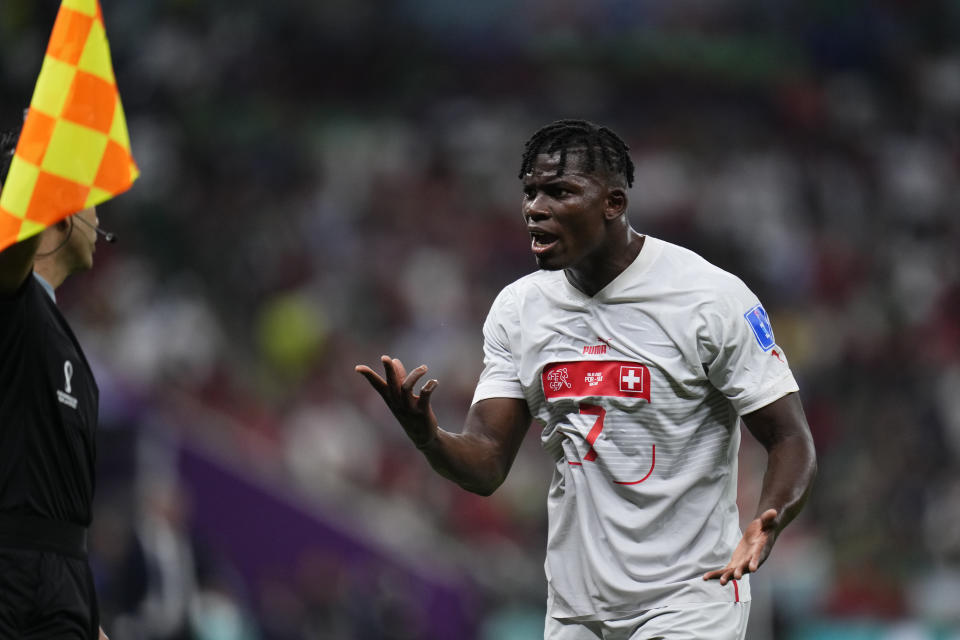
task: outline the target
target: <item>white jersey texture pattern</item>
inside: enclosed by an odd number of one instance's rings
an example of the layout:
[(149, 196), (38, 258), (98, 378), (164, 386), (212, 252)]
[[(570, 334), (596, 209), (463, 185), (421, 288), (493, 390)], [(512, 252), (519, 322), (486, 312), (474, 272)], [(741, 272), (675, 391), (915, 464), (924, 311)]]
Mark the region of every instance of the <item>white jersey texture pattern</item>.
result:
[(736, 499), (740, 417), (799, 389), (760, 302), (742, 281), (686, 249), (646, 235), (642, 250), (632, 264), (592, 298), (572, 287), (562, 271), (538, 271), (510, 284), (497, 296), (484, 325), (484, 368), (472, 401), (501, 397), (525, 399), (535, 420), (542, 425), (542, 445), (556, 463), (548, 495), (549, 527), (545, 567), (548, 584), (548, 616), (583, 620), (608, 620), (668, 604), (750, 601), (748, 577), (721, 586), (718, 581), (702, 581), (703, 573), (726, 566), (741, 536)]

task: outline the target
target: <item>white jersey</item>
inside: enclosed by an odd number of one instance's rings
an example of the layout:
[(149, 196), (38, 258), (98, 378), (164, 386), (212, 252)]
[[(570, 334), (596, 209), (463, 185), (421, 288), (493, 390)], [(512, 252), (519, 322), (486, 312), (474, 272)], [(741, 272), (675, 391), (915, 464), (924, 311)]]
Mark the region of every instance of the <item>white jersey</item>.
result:
[(737, 497), (738, 416), (760, 408), (798, 388), (760, 302), (741, 280), (681, 247), (647, 236), (636, 261), (592, 298), (570, 285), (562, 271), (539, 271), (510, 284), (497, 296), (484, 326), (485, 365), (473, 401), (496, 397), (525, 398), (534, 419), (543, 424), (542, 446), (557, 461), (548, 496), (549, 529), (545, 567), (548, 581), (548, 612), (552, 617), (588, 620), (610, 619), (668, 604), (750, 600), (748, 578), (725, 585), (701, 580), (703, 573), (726, 566), (740, 537)]

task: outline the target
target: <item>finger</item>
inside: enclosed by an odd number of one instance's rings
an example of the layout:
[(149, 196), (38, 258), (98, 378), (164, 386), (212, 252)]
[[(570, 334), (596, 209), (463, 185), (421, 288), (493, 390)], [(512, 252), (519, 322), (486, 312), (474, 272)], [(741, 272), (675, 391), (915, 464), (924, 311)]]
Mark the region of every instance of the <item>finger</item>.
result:
[(707, 573), (703, 576), (703, 580), (712, 580), (720, 578), (726, 570), (726, 568), (722, 569), (711, 571)]
[(759, 566), (759, 557), (755, 554), (751, 559), (749, 563), (748, 569), (750, 573), (754, 573), (758, 570)]
[(406, 370), (404, 366), (400, 360), (394, 357), (393, 363), (396, 368), (397, 372), (398, 380), (402, 380), (406, 378), (407, 374)]
[(404, 379), (401, 387), (405, 394), (412, 396), (413, 394), (413, 388), (418, 380), (427, 372), (427, 365), (420, 365), (413, 370)]
[(399, 394), (400, 386), (400, 379), (394, 363), (399, 362), (387, 355), (381, 356), (381, 361), (384, 367), (386, 386), (395, 394)]
[(438, 381), (435, 379), (431, 379), (421, 388), (418, 403), (418, 408), (424, 411), (429, 407), (431, 395), (438, 385)]
[(383, 378), (366, 365), (357, 365), (354, 370), (362, 375), (363, 375), (374, 388), (379, 391), (385, 389), (387, 383)]

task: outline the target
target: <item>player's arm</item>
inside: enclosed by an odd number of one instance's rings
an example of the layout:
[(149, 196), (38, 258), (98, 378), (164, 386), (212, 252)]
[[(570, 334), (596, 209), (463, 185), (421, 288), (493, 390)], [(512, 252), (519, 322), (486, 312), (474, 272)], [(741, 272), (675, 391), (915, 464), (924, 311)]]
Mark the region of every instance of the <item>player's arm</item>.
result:
[(767, 451), (768, 460), (755, 519), (749, 524), (729, 563), (724, 568), (707, 573), (703, 579), (719, 578), (722, 585), (731, 579), (740, 579), (743, 574), (756, 571), (766, 559), (781, 531), (801, 510), (809, 494), (817, 469), (816, 455), (811, 434), (797, 393), (791, 393), (766, 406), (742, 417), (743, 422)]
[(430, 398), (438, 383), (433, 378), (424, 384), (418, 395), (414, 393), (414, 387), (427, 371), (427, 366), (421, 365), (408, 374), (399, 360), (383, 355), (384, 378), (365, 365), (356, 366), (356, 371), (362, 374), (381, 396), (415, 445), (422, 451), (433, 468), (440, 474), (468, 490), (481, 495), (490, 495), (501, 485), (507, 475), (530, 423), (531, 417), (525, 401), (511, 398), (491, 398), (477, 402), (470, 408), (462, 432), (457, 434), (440, 429), (430, 404)]
[(35, 256), (40, 240), (40, 233), (27, 239), (12, 245), (0, 252), (0, 294), (8, 294), (16, 291), (32, 271)]

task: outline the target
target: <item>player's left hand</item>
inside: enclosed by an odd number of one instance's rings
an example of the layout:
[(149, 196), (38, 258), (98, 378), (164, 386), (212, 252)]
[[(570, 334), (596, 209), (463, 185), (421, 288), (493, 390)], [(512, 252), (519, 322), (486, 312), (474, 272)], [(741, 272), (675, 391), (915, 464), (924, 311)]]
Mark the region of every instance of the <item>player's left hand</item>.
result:
[(759, 567), (767, 558), (772, 548), (778, 534), (778, 512), (774, 509), (768, 509), (748, 525), (730, 561), (724, 568), (706, 573), (703, 577), (704, 580), (719, 579), (722, 586), (732, 579), (741, 579), (744, 574), (756, 572)]

